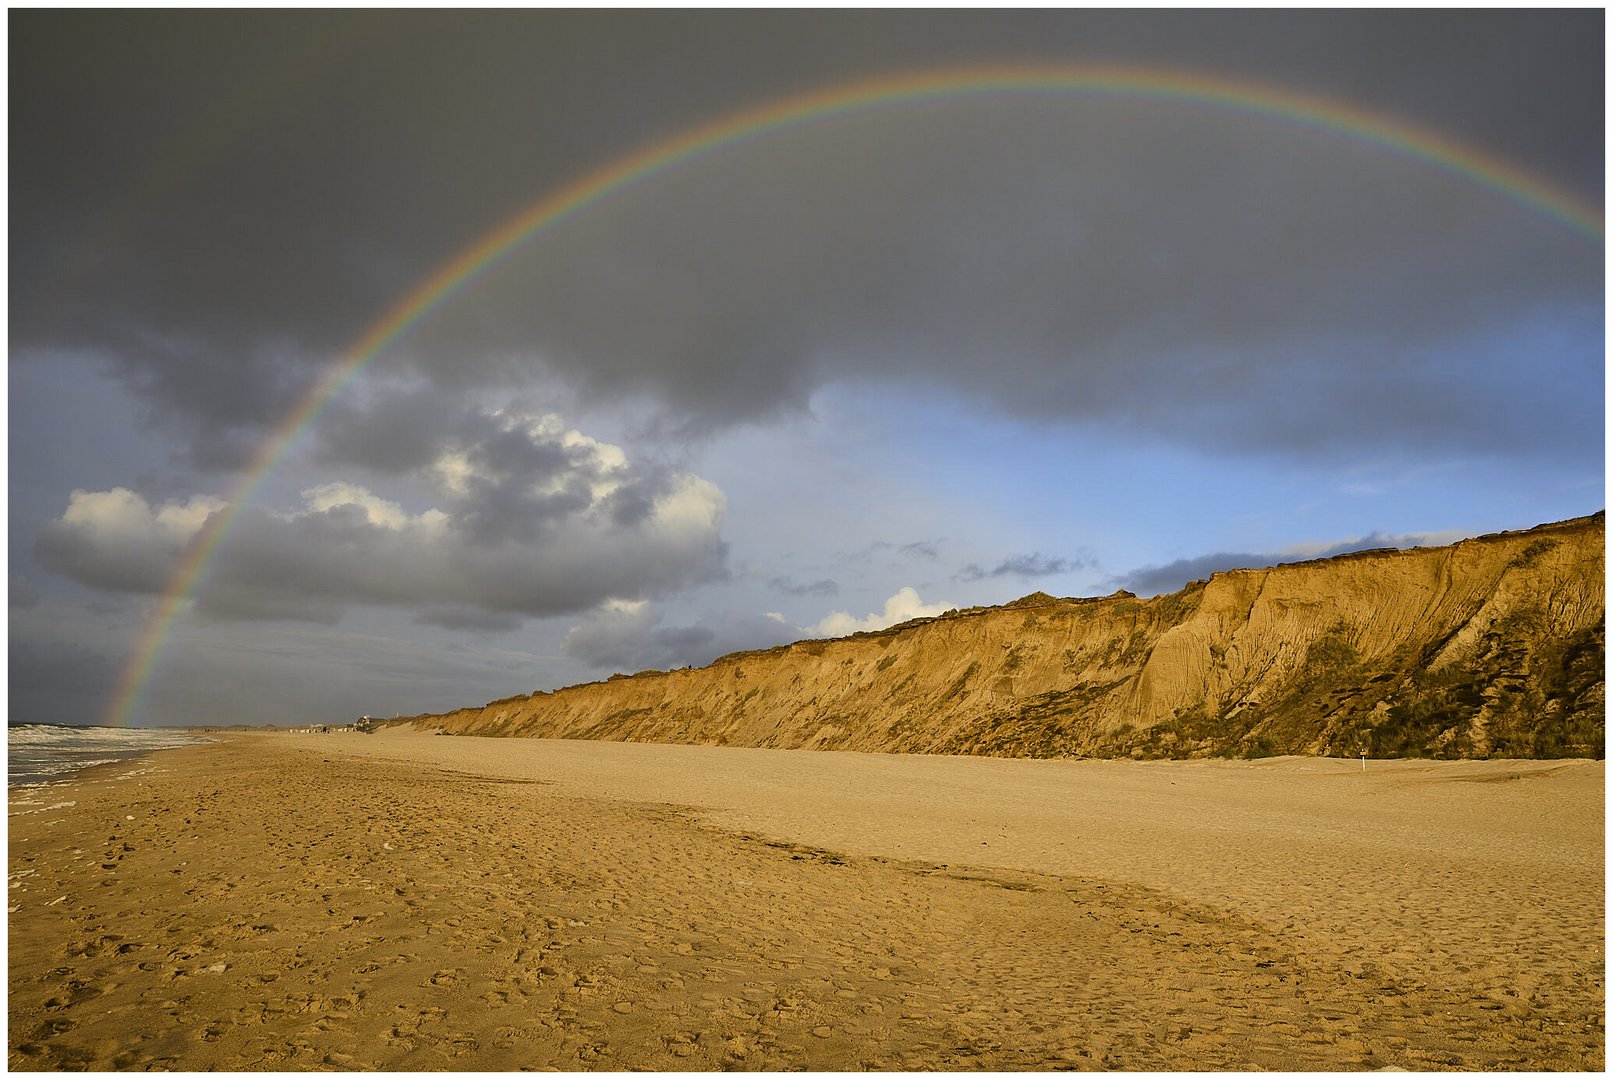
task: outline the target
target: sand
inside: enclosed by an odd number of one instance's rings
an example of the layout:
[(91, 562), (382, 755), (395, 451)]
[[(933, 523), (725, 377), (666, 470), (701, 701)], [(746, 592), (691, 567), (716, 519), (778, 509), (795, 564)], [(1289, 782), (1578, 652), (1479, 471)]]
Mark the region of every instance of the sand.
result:
[(93, 771), (47, 801), (13, 802), (9, 846), (9, 1059), (12, 1069), (1039, 1069), (1597, 1069), (1603, 1068), (1603, 764), (1588, 762), (1345, 762), (1310, 759), (1182, 763), (1028, 761), (457, 737), (252, 734)]

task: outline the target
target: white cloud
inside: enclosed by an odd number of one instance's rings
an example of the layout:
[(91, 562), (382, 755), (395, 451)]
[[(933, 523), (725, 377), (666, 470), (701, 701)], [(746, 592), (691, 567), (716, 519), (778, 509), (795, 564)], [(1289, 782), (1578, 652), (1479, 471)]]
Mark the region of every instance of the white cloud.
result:
[(161, 592), (209, 516), (227, 505), (221, 498), (197, 495), (183, 503), (170, 501), (154, 508), (144, 497), (126, 488), (119, 487), (106, 491), (73, 490), (63, 516), (42, 526), (35, 550), (44, 566), (64, 573), (93, 588), (122, 592)]
[(475, 470), (467, 454), (462, 450), (456, 448), (443, 450), (436, 459), (431, 468), (433, 478), (440, 489), (454, 495), (463, 496), (470, 494), (470, 480), (475, 474)]
[(804, 632), (822, 637), (842, 637), (853, 633), (880, 630), (912, 619), (938, 616), (955, 606), (947, 602), (924, 605), (914, 587), (904, 587), (886, 600), (882, 613), (871, 613), (859, 620), (847, 612), (836, 611), (827, 616), (813, 627), (804, 628)]
[[(468, 441), (457, 441), (441, 448), (427, 473), (443, 493), (462, 497), (471, 495), (476, 489), (524, 481), (526, 493), (535, 498), (546, 498), (565, 493), (579, 477), (586, 477), (589, 496), (596, 501), (606, 499), (636, 477), (625, 450), (569, 427), (554, 413), (535, 415), (507, 408), (481, 415), (479, 429)], [(512, 447), (547, 450), (551, 460), (539, 463), (509, 453)], [(489, 452), (496, 443), (503, 452)]]
[(196, 496), (182, 504), (170, 501), (154, 509), (143, 497), (125, 488), (120, 487), (104, 492), (72, 491), (63, 522), (125, 540), (184, 545), (199, 531), (208, 516), (225, 506), (224, 500), (208, 496)]
[[(493, 629), (518, 625), (517, 617), (584, 612), (609, 598), (625, 605), (723, 575), (726, 550), (720, 536), (727, 498), (710, 480), (661, 467), (634, 465), (622, 449), (567, 428), (552, 414), (535, 418), (502, 412), (475, 416), (422, 472), (442, 504), (416, 512), (357, 483), (338, 479), (308, 487), (294, 508), (247, 507), (219, 550), (197, 596), (200, 611), (235, 618), (289, 618), (331, 622), (352, 604), (411, 607), (427, 622)], [(119, 488), (103, 492), (75, 491), (63, 516), (42, 526), (36, 548), (44, 564), (93, 588), (154, 594), (166, 588), (197, 530), (224, 502), (207, 496), (154, 508), (138, 493)]]
[(419, 515), (409, 515), (398, 503), (379, 498), (360, 486), (344, 482), (331, 482), (303, 491), (304, 513), (323, 513), (339, 507), (353, 507), (363, 512), (367, 523), (373, 526), (398, 531), (410, 528), (439, 528), (448, 522), (447, 516), (438, 510), (429, 510)]

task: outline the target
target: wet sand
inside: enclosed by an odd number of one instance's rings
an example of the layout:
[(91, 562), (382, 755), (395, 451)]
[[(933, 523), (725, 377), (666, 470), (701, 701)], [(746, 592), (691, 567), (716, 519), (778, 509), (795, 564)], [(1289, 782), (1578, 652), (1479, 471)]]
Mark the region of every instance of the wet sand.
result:
[(1604, 767), (1595, 762), (1333, 762), (1324, 760), (1158, 763), (999, 760), (456, 737), (251, 734), (92, 771), (82, 782), (10, 806), (9, 1061), (14, 1069), (1033, 1069), (1601, 1069), (1604, 1062)]

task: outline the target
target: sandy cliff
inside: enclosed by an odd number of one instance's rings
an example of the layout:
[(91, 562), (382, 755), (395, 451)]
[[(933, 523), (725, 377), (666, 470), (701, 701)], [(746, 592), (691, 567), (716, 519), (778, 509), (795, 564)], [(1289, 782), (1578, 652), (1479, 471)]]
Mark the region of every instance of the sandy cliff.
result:
[(1366, 552), (1311, 562), (1221, 573), (1173, 594), (1144, 600), (1123, 592), (1100, 599), (1056, 599), (1040, 593), (1001, 607), (962, 611), (877, 632), (726, 656), (705, 668), (651, 672), (410, 720), (454, 733), (900, 752), (1158, 757), (1280, 754), (1486, 756), (1601, 756), (1604, 724), (1605, 515), (1599, 514), (1526, 531), (1474, 538), (1448, 547)]

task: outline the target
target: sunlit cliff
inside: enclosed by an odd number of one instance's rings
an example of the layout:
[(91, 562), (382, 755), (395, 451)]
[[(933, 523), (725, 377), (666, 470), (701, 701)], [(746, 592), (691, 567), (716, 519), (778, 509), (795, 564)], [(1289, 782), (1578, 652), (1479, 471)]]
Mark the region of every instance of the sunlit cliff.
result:
[(1093, 599), (1057, 599), (1039, 593), (1000, 607), (962, 610), (876, 632), (724, 656), (705, 668), (642, 673), (407, 721), (450, 733), (871, 751), (1036, 756), (1194, 757), (1299, 754), (1398, 756), (1602, 756), (1604, 724), (1605, 515), (1599, 515), (1432, 548), (1372, 551), (1264, 569), (1230, 571), (1149, 600), (1124, 593)]

